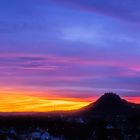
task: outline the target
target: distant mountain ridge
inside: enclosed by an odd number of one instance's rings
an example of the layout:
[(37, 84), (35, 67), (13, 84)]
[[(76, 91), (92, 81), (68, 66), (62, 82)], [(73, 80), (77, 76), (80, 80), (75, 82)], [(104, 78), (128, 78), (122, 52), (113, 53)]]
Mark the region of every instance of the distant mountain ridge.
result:
[(95, 103), (91, 103), (91, 104), (83, 108), (82, 108), (81, 112), (83, 115), (90, 116), (105, 116), (122, 115), (132, 115), (130, 114), (140, 113), (140, 105), (135, 104), (127, 102), (127, 101), (123, 99), (122, 100), (120, 96), (114, 93), (106, 93), (98, 99)]

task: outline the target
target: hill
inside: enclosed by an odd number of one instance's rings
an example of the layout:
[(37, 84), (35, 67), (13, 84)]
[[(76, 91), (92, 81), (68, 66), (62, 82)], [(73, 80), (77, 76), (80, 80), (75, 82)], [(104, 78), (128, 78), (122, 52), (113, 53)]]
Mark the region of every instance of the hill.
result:
[(80, 114), (80, 115), (85, 116), (92, 117), (90, 116), (95, 117), (99, 116), (102, 117), (109, 117), (119, 115), (123, 115), (128, 116), (138, 114), (140, 113), (140, 105), (132, 103), (130, 103), (123, 99), (118, 95), (114, 93), (106, 93), (98, 99), (95, 103), (91, 103), (91, 104), (81, 109)]

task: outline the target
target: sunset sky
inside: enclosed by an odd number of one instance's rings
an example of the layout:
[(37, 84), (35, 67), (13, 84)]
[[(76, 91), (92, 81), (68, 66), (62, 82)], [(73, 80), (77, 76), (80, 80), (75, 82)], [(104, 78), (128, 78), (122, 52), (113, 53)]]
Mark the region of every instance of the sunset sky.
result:
[(1, 0), (0, 3), (0, 101), (0, 112), (22, 112), (62, 110), (71, 110), (80, 108), (95, 100), (105, 92), (114, 92), (131, 102), (140, 103), (140, 0), (55, 0)]

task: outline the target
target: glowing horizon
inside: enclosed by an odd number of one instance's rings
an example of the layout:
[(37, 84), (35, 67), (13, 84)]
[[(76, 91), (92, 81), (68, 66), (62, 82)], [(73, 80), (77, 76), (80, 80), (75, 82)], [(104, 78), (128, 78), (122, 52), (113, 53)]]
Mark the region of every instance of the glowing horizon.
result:
[[(3, 95), (1, 92), (0, 95), (0, 100), (1, 98), (0, 107), (0, 112), (8, 113), (15, 112), (37, 112), (45, 112), (64, 111), (69, 111), (81, 109), (82, 107), (86, 106), (91, 103), (95, 102), (99, 97), (85, 98), (69, 98), (56, 96), (51, 96), (51, 94), (45, 95), (38, 94), (34, 92), (29, 93), (24, 91), (15, 91), (11, 92), (8, 91), (4, 92), (3, 90)], [(136, 97), (122, 97), (125, 99), (130, 102), (136, 103), (140, 103), (140, 98)]]
[(7, 91), (5, 92), (3, 91), (0, 95), (1, 102), (0, 103), (0, 112), (42, 112), (59, 111), (63, 111), (76, 110), (81, 108), (89, 104), (89, 101), (84, 100), (80, 99), (70, 98), (62, 97), (47, 95), (44, 96), (43, 94), (38, 96), (36, 92), (32, 93), (32, 92), (30, 93), (22, 91), (15, 91), (11, 92)]

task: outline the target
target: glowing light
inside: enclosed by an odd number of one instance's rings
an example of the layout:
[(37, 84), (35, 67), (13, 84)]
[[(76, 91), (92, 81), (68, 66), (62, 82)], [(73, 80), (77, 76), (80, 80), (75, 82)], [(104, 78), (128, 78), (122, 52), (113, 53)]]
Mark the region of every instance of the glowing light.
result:
[(136, 103), (136, 104), (140, 104), (140, 97), (123, 97), (129, 102)]
[(57, 98), (50, 97), (38, 96), (26, 95), (26, 94), (21, 92), (20, 94), (16, 93), (8, 93), (0, 94), (0, 100), (1, 98), (0, 107), (0, 112), (42, 112), (55, 111), (59, 111), (74, 110), (79, 109), (84, 106), (88, 105), (89, 102), (80, 100), (63, 98), (61, 97), (62, 98), (55, 97)]

